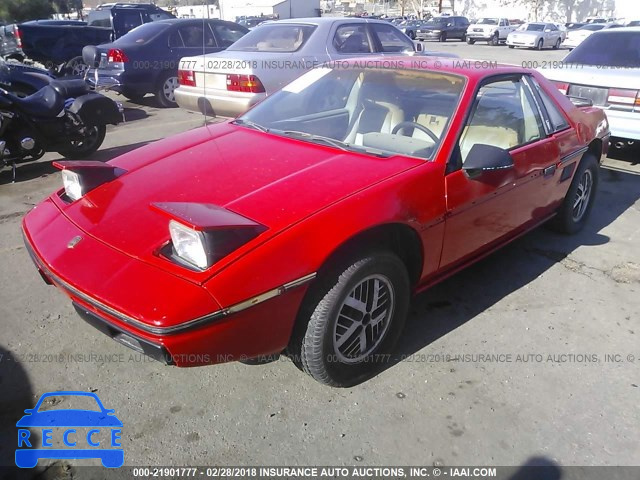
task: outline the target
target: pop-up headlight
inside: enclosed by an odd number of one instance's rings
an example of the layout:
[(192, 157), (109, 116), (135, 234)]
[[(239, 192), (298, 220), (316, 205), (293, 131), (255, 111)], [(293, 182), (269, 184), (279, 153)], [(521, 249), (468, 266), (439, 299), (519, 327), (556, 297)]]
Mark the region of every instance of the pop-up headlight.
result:
[(63, 171), (61, 172), (66, 196), (74, 202), (95, 188), (109, 181), (113, 180), (126, 172), (125, 170), (103, 162), (95, 161), (59, 161), (52, 164)]
[(177, 202), (153, 203), (152, 208), (170, 216), (169, 229), (171, 244), (162, 249), (162, 254), (185, 266), (205, 270), (218, 261), (265, 231), (266, 227), (242, 216), (218, 206), (209, 204)]
[(181, 258), (201, 269), (206, 269), (209, 265), (207, 246), (205, 235), (202, 231), (198, 231), (188, 227), (174, 220), (170, 220), (169, 225), (169, 229), (172, 242), (175, 253)]

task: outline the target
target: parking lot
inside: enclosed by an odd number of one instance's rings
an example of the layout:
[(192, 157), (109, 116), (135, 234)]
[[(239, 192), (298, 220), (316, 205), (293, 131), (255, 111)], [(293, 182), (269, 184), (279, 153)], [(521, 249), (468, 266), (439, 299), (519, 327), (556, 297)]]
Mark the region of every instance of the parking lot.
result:
[[(523, 465), (542, 462), (560, 465), (637, 465), (640, 458), (638, 437), (640, 381), (640, 165), (637, 151), (614, 151), (602, 169), (598, 198), (587, 227), (576, 236), (562, 236), (540, 228), (416, 298), (394, 362), (375, 378), (350, 389), (333, 389), (319, 385), (285, 358), (268, 364), (251, 366), (238, 363), (188, 369), (170, 368), (143, 357), (97, 332), (78, 317), (67, 298), (41, 280), (23, 245), (20, 226), (22, 216), (62, 183), (51, 162), (60, 158), (56, 153), (19, 167), (14, 185), (7, 168), (0, 173), (0, 297), (1, 326), (0, 351), (0, 465), (13, 465), (17, 419), (45, 392), (56, 390), (96, 391), (107, 408), (113, 408), (124, 425), (122, 437), (126, 465)], [(140, 104), (125, 102), (127, 122), (110, 128), (96, 159), (107, 160), (148, 143), (202, 125), (203, 116), (176, 109), (157, 109), (149, 96)], [(529, 51), (452, 41), (424, 43), (427, 50), (442, 50), (467, 58), (518, 64), (562, 59), (567, 50)], [(587, 478), (569, 470), (562, 478)]]

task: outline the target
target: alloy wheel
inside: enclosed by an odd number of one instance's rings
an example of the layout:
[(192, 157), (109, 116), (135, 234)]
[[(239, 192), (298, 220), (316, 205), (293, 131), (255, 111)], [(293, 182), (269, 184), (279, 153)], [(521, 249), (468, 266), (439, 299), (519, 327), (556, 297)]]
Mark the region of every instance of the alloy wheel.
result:
[(584, 172), (578, 184), (574, 200), (572, 214), (573, 221), (577, 223), (583, 218), (588, 208), (591, 198), (593, 182), (592, 172), (587, 169)]
[(376, 274), (366, 277), (352, 289), (343, 302), (334, 325), (333, 338), (334, 349), (338, 360), (344, 363), (356, 363), (362, 360), (377, 348), (384, 338), (393, 317), (395, 305), (395, 296), (392, 283), (386, 276)]

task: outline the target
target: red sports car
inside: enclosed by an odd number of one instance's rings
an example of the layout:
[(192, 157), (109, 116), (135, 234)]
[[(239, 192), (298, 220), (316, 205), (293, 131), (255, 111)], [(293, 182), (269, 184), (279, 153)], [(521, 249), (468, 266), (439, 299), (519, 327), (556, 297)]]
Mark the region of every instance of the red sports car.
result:
[(59, 161), (64, 186), (26, 215), (22, 226), (27, 246), (44, 279), (65, 291), (82, 317), (118, 342), (172, 365), (191, 366), (285, 354), (316, 380), (334, 386), (348, 386), (366, 379), (385, 362), (402, 330), (411, 297), (547, 220), (560, 231), (574, 233), (584, 225), (594, 201), (601, 157), (608, 152), (609, 128), (604, 112), (590, 106), (576, 106), (536, 71), (507, 66), (483, 70), (461, 68), (459, 60), (440, 59), (437, 70), (407, 63), (407, 57), (387, 58), (383, 61), (324, 67), (310, 71), (235, 120), (198, 129), (146, 146), (108, 162)]

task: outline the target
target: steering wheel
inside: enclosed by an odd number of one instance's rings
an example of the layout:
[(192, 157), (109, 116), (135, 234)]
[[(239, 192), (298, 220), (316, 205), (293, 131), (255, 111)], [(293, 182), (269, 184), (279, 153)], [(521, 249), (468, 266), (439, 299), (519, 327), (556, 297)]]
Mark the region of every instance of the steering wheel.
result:
[(410, 121), (403, 121), (396, 125), (393, 129), (391, 133), (396, 134), (401, 130), (410, 127), (416, 128), (421, 131), (428, 135), (435, 143), (439, 143), (439, 138), (427, 127), (416, 122)]

